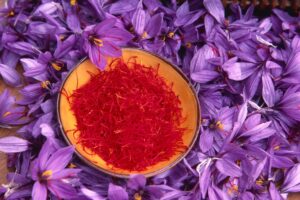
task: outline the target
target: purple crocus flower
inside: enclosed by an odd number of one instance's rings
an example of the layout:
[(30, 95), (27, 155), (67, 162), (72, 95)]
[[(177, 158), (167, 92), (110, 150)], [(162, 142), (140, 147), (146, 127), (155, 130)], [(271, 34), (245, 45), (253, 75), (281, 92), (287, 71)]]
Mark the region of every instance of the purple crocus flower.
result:
[(142, 175), (132, 175), (128, 181), (127, 184), (127, 186), (131, 191), (133, 198), (138, 200), (139, 199), (151, 200), (152, 199), (159, 199), (162, 197), (163, 193), (163, 192), (159, 186), (151, 185), (146, 185), (146, 178)]
[(106, 65), (106, 60), (105, 56), (120, 57), (121, 55), (121, 51), (120, 46), (125, 45), (133, 38), (131, 34), (125, 30), (115, 26), (117, 21), (114, 19), (106, 19), (98, 24), (86, 27), (83, 32), (82, 36), (84, 41), (83, 47), (84, 51), (88, 54), (92, 62), (98, 67), (103, 70)]
[(4, 90), (0, 96), (0, 126), (3, 127), (8, 127), (11, 125), (19, 125), (28, 122), (28, 119), (24, 117), (25, 115), (25, 107), (19, 106), (15, 106), (15, 99), (12, 95), (11, 97), (8, 90)]
[(65, 169), (72, 157), (73, 151), (73, 147), (66, 147), (56, 150), (52, 144), (52, 143), (47, 140), (44, 144), (40, 152), (38, 157), (32, 162), (31, 171), (31, 177), (35, 182), (33, 186), (32, 192), (32, 196), (34, 200), (42, 200), (47, 199), (47, 190), (59, 198), (65, 198), (76, 197), (76, 190), (69, 183), (71, 178), (75, 177), (80, 171), (80, 169), (73, 169), (69, 168)]
[(223, 145), (222, 144), (223, 139), (227, 137), (232, 129), (234, 118), (235, 109), (233, 108), (224, 107), (217, 111), (214, 115), (210, 115), (210, 118), (204, 118), (202, 121), (202, 125), (203, 129), (200, 138), (199, 142), (200, 148), (203, 152), (205, 152), (212, 148), (213, 144), (215, 143), (219, 145)]

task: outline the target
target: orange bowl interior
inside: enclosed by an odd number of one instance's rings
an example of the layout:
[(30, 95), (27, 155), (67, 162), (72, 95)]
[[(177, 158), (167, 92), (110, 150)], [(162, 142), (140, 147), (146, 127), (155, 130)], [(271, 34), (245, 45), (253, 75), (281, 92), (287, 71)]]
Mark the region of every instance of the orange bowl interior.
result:
[[(167, 83), (173, 83), (173, 90), (180, 100), (183, 114), (186, 119), (182, 126), (183, 127), (187, 128), (183, 136), (183, 142), (188, 148), (185, 152), (176, 154), (167, 161), (160, 162), (150, 167), (143, 171), (130, 171), (113, 167), (107, 164), (102, 158), (97, 155), (92, 155), (86, 152), (87, 149), (83, 150), (83, 145), (77, 144), (77, 140), (73, 133), (67, 130), (74, 130), (76, 127), (76, 119), (71, 110), (70, 105), (65, 95), (60, 94), (58, 104), (58, 114), (62, 129), (66, 138), (70, 144), (75, 146), (76, 151), (82, 159), (100, 170), (115, 176), (123, 177), (127, 177), (131, 174), (143, 174), (146, 176), (151, 176), (166, 170), (173, 166), (183, 158), (183, 157), (192, 146), (197, 136), (200, 117), (199, 105), (195, 93), (187, 80), (179, 70), (166, 61), (148, 52), (139, 49), (129, 48), (124, 48), (122, 51), (122, 58), (126, 61), (130, 58), (135, 57), (136, 62), (143, 64), (148, 67), (155, 67), (159, 64), (159, 70), (158, 72), (160, 76), (164, 77)], [(84, 60), (72, 71), (66, 79), (61, 89), (68, 93), (68, 95), (72, 94), (74, 90), (88, 82), (90, 78), (89, 72), (97, 73), (97, 67), (89, 60)], [(108, 64), (113, 60), (108, 57)]]

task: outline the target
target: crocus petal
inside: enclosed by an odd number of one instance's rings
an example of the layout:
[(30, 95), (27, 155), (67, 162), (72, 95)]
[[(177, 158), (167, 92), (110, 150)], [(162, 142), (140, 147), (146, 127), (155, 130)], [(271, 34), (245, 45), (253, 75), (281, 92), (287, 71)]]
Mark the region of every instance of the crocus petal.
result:
[(241, 136), (251, 136), (257, 134), (268, 127), (269, 127), (269, 126), (272, 122), (270, 121), (268, 122), (266, 122), (256, 126), (253, 128), (242, 133)]
[(84, 187), (81, 187), (81, 192), (87, 197), (92, 200), (104, 200), (106, 199), (102, 197), (94, 191)]
[(9, 137), (0, 138), (0, 151), (7, 153), (14, 153), (26, 151), (28, 148), (29, 142), (27, 140), (13, 136), (7, 136)]
[(109, 11), (110, 13), (116, 15), (126, 13), (131, 11), (135, 9), (136, 9), (136, 5), (138, 4), (138, 0), (120, 0), (114, 3), (110, 6)]
[(67, 39), (62, 42), (58, 37), (57, 40), (57, 47), (53, 55), (56, 58), (61, 58), (65, 56), (73, 47), (73, 46), (75, 43), (76, 39), (74, 35), (72, 35), (67, 38)]
[(24, 56), (34, 56), (39, 52), (38, 48), (33, 45), (29, 43), (20, 41), (21, 42), (17, 42), (9, 43), (7, 45), (9, 50), (10, 50), (19, 55)]
[(142, 35), (143, 34), (146, 22), (146, 15), (145, 11), (141, 8), (137, 8), (137, 9), (134, 13), (132, 17), (132, 23), (135, 31), (140, 35)]
[(108, 192), (108, 196), (109, 200), (128, 200), (128, 195), (124, 188), (120, 187), (122, 186), (115, 185), (111, 183), (109, 185)]
[(227, 73), (229, 78), (236, 81), (240, 81), (243, 80), (248, 77), (254, 72), (256, 68), (256, 64), (252, 63), (242, 62), (232, 62), (232, 60), (228, 60), (231, 62), (228, 62), (224, 63), (223, 68)]
[(215, 54), (213, 50), (210, 46), (206, 45), (205, 45), (197, 51), (194, 55), (191, 61), (190, 67), (190, 71), (193, 72), (202, 71), (200, 70), (206, 69), (210, 69), (212, 65), (206, 61), (209, 59), (215, 57)]
[(103, 47), (101, 48), (100, 46), (100, 50), (103, 55), (107, 56), (116, 57), (120, 57), (122, 54), (121, 49), (113, 43), (110, 42), (105, 40), (103, 43)]
[(216, 163), (216, 167), (222, 174), (233, 177), (240, 177), (242, 175), (240, 167), (238, 166), (233, 162), (226, 159), (218, 159)]
[(154, 15), (153, 15), (149, 21), (145, 29), (145, 30), (149, 36), (153, 37), (157, 36), (160, 32), (162, 27), (163, 19), (164, 14), (162, 13), (158, 13)]
[(220, 0), (204, 0), (203, 3), (205, 7), (208, 11), (219, 23), (223, 23), (225, 18), (224, 14), (225, 12), (224, 13), (224, 8)]
[(82, 170), (80, 169), (63, 169), (61, 170), (56, 172), (51, 175), (50, 178), (52, 180), (58, 180), (66, 178), (71, 178), (77, 176), (77, 174)]
[(53, 194), (59, 198), (60, 199), (69, 199), (71, 197), (75, 198), (77, 196), (77, 192), (71, 185), (61, 181), (57, 180), (49, 180), (47, 183), (48, 188), (51, 192)]
[(94, 27), (95, 32), (99, 35), (107, 34), (107, 31), (111, 28), (116, 24), (116, 19), (112, 18), (111, 18), (104, 20), (95, 26)]
[(282, 195), (281, 197), (280, 193), (273, 182), (271, 182), (269, 188), (269, 193), (272, 200), (283, 200)]
[(299, 164), (295, 164), (295, 166), (289, 170), (287, 174), (285, 175), (285, 179), (283, 184), (282, 187), (282, 191), (287, 192), (289, 192), (294, 189), (292, 188), (295, 187), (299, 186), (300, 182), (300, 164), (298, 163)]
[(21, 78), (19, 74), (15, 69), (5, 65), (4, 64), (0, 64), (0, 74), (5, 82), (6, 83), (9, 85), (16, 87), (21, 85)]
[(213, 133), (207, 130), (205, 130), (201, 133), (199, 141), (199, 145), (201, 149), (203, 152), (207, 152), (211, 147), (212, 149), (213, 141)]
[(41, 130), (41, 134), (45, 136), (46, 137), (54, 137), (55, 135), (54, 131), (53, 131), (52, 127), (45, 123), (42, 123), (40, 126)]
[(128, 187), (134, 190), (144, 189), (143, 188), (145, 187), (146, 183), (146, 178), (142, 175), (132, 175), (128, 181), (127, 184)]
[(275, 101), (275, 90), (274, 85), (269, 73), (264, 73), (262, 76), (262, 95), (265, 102), (269, 107), (272, 107), (274, 105)]
[(260, 133), (253, 134), (249, 139), (251, 142), (256, 142), (266, 138), (268, 138), (274, 134), (275, 134), (276, 130), (275, 129), (267, 128), (261, 131), (260, 132)]
[(72, 157), (74, 151), (74, 147), (70, 146), (69, 147), (65, 147), (60, 149), (53, 154), (52, 154), (50, 158), (47, 162), (46, 164), (47, 170), (51, 170), (54, 172), (60, 171), (61, 170), (65, 168), (70, 161)]
[(40, 16), (41, 16), (41, 13), (45, 13), (49, 15), (53, 14), (58, 10), (62, 10), (62, 8), (60, 4), (52, 1), (42, 4), (37, 8), (33, 14), (33, 15)]
[(90, 48), (88, 52), (89, 56), (90, 60), (91, 58), (92, 63), (96, 65), (99, 69), (104, 70), (105, 66), (106, 68), (106, 62), (107, 64), (106, 58), (100, 53), (101, 49), (102, 48)]
[(47, 190), (46, 186), (38, 181), (36, 181), (33, 186), (32, 193), (32, 199), (35, 200), (46, 200), (47, 198)]
[(200, 70), (202, 71), (195, 72), (191, 74), (191, 78), (195, 81), (199, 83), (206, 83), (215, 79), (219, 76), (219, 73), (215, 71), (209, 70)]

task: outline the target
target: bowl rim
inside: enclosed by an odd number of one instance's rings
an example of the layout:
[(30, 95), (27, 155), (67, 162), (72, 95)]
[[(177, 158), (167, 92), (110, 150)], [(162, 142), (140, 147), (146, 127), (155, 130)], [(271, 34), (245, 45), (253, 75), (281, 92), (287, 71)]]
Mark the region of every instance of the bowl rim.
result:
[[(177, 165), (181, 161), (184, 159), (194, 146), (199, 134), (200, 130), (201, 111), (199, 99), (195, 89), (192, 84), (190, 80), (182, 71), (179, 67), (168, 60), (164, 58), (159, 55), (144, 49), (131, 47), (122, 47), (121, 50), (127, 49), (132, 50), (139, 50), (157, 57), (168, 64), (175, 69), (178, 74), (185, 80), (192, 92), (196, 100), (197, 112), (197, 121), (195, 133), (191, 142), (186, 151), (179, 156), (176, 160), (162, 168), (153, 172), (145, 174), (141, 173), (137, 173), (143, 175), (147, 178), (163, 173)], [(75, 146), (72, 144), (67, 136), (62, 124), (60, 113), (60, 108), (61, 92), (64, 88), (65, 84), (69, 77), (84, 61), (89, 60), (87, 56), (82, 59), (69, 71), (67, 75), (62, 82), (60, 87), (59, 92), (56, 103), (57, 104), (56, 109), (57, 118), (59, 123), (60, 134), (61, 134), (66, 142), (70, 146)], [(82, 155), (77, 151), (76, 146), (74, 149), (75, 154), (86, 164), (91, 167), (99, 171), (112, 176), (120, 178), (129, 178), (131, 174), (127, 175), (122, 174), (113, 172), (105, 169), (97, 165), (90, 161)]]

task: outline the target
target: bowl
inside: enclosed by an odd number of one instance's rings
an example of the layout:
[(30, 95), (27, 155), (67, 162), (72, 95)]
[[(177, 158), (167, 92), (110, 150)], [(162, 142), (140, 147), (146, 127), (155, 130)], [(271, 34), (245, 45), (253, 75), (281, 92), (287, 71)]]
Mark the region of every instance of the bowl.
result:
[[(86, 150), (81, 144), (77, 144), (77, 139), (72, 132), (68, 131), (76, 129), (76, 119), (71, 110), (69, 101), (62, 91), (66, 92), (70, 95), (77, 89), (89, 81), (90, 77), (90, 73), (98, 73), (98, 68), (88, 59), (82, 60), (67, 76), (62, 85), (60, 94), (58, 98), (57, 113), (62, 133), (67, 143), (75, 147), (75, 153), (85, 162), (89, 165), (107, 174), (118, 177), (127, 178), (132, 174), (142, 174), (147, 177), (154, 176), (167, 170), (174, 166), (184, 158), (193, 146), (196, 140), (199, 131), (200, 115), (200, 108), (197, 96), (192, 86), (187, 77), (183, 74), (179, 68), (159, 56), (141, 49), (131, 48), (122, 48), (122, 59), (127, 60), (130, 58), (135, 57), (136, 62), (143, 64), (148, 67), (160, 65), (159, 66), (158, 74), (164, 78), (167, 83), (173, 83), (173, 90), (180, 100), (182, 109), (183, 116), (186, 116), (186, 119), (181, 126), (186, 128), (183, 135), (183, 144), (188, 147), (184, 152), (179, 152), (172, 156), (169, 160), (160, 162), (154, 165), (149, 167), (143, 171), (130, 171), (114, 167), (107, 164), (101, 157)], [(114, 59), (112, 58), (108, 58), (108, 64)], [(107, 66), (105, 70), (109, 70)]]

